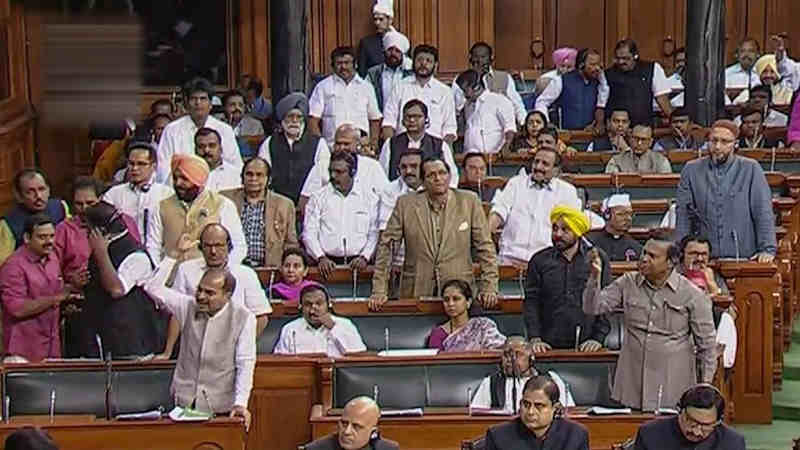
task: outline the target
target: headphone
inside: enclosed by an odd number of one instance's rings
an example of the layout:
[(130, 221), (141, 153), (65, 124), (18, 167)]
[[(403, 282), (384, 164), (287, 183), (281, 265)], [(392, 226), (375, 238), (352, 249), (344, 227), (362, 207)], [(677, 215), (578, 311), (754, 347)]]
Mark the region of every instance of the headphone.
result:
[(680, 264), (681, 252), (680, 248), (673, 242), (669, 242), (667, 253), (667, 257), (669, 261), (673, 263), (673, 267), (677, 267)]
[(352, 159), (352, 164), (348, 164), (349, 168), (349, 174), (351, 178), (354, 178), (357, 172), (358, 166), (358, 156), (356, 155), (352, 155), (351, 153)]
[(585, 67), (587, 58), (589, 53), (589, 48), (583, 48), (578, 51), (576, 59), (577, 65), (578, 70), (583, 70)]
[(374, 444), (376, 440), (377, 441), (381, 439), (380, 433), (378, 429), (376, 428), (372, 430), (369, 440), (370, 444)]
[(227, 247), (229, 254), (233, 250), (233, 246), (231, 238), (230, 233), (226, 228), (219, 223), (214, 222), (205, 225), (199, 236), (200, 238), (198, 242), (198, 248), (202, 253), (203, 247), (202, 238), (204, 231), (205, 233), (206, 228), (212, 225), (220, 225), (226, 232), (226, 239)]
[(682, 411), (688, 407), (687, 402), (687, 397), (699, 389), (709, 389), (713, 391), (715, 397), (714, 404), (715, 409), (717, 409), (718, 420), (722, 422), (725, 418), (726, 400), (718, 388), (708, 383), (700, 383), (685, 391), (680, 398), (677, 406), (679, 411)]
[(333, 310), (333, 301), (327, 288), (321, 284), (317, 283), (305, 287), (301, 289), (300, 298), (297, 308), (299, 312), (302, 312), (303, 305), (302, 300), (302, 294), (305, 289), (313, 287), (315, 291), (316, 290), (323, 292), (329, 312)]

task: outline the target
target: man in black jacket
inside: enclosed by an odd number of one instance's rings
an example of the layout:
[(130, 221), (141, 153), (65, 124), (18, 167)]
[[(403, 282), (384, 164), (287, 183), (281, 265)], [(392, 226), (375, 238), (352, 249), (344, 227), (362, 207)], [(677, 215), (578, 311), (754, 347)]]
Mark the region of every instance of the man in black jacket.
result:
[(380, 415), (380, 409), (373, 399), (366, 397), (356, 397), (346, 404), (338, 424), (338, 432), (313, 442), (305, 446), (305, 450), (396, 450), (400, 447), (395, 442), (381, 438), (377, 426)]
[(744, 437), (723, 423), (725, 406), (725, 401), (720, 392), (710, 384), (699, 384), (686, 390), (680, 400), (678, 406), (680, 412), (678, 416), (665, 419), (656, 419), (641, 426), (637, 433), (634, 450), (667, 449), (673, 450), (690, 449), (711, 449), (742, 450), (746, 449)]

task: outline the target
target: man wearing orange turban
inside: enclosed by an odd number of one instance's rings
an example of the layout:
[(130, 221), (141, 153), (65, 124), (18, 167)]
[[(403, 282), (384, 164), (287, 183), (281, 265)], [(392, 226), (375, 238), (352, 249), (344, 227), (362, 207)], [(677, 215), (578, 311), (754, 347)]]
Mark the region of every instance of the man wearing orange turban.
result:
[(231, 240), (230, 261), (238, 263), (246, 256), (247, 248), (240, 219), (235, 205), (228, 199), (217, 193), (205, 188), (210, 172), (209, 167), (205, 160), (193, 154), (178, 153), (171, 158), (171, 176), (175, 194), (159, 202), (156, 209), (147, 213), (148, 222), (146, 245), (149, 254), (157, 263), (167, 256), (181, 261), (203, 256), (198, 246), (200, 232), (207, 223), (220, 223), (228, 230)]
[(528, 264), (523, 315), (528, 334), (534, 352), (542, 352), (552, 349), (571, 349), (587, 352), (600, 351), (610, 328), (609, 320), (603, 315), (587, 315), (582, 310), (582, 298), (587, 279), (590, 273), (591, 255), (597, 251), (604, 264), (602, 286), (611, 283), (609, 259), (602, 250), (593, 248), (592, 244), (581, 236), (590, 229), (590, 221), (581, 210), (561, 204), (555, 206), (550, 213), (553, 245), (535, 253)]

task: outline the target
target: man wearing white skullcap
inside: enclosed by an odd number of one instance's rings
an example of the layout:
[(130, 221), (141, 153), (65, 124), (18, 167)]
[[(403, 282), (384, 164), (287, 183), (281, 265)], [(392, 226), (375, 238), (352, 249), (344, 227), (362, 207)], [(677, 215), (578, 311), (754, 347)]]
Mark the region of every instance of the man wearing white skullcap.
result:
[(631, 227), (634, 213), (628, 194), (614, 194), (603, 200), (601, 211), (606, 222), (605, 229), (590, 232), (586, 237), (598, 247), (605, 251), (611, 261), (638, 261), (642, 250), (642, 245), (627, 234)]
[(410, 47), (410, 43), (407, 37), (399, 32), (390, 30), (383, 34), (382, 38), (384, 53), (384, 62), (369, 69), (366, 77), (374, 87), (379, 109), (383, 111), (384, 100), (390, 98), (394, 90), (403, 78), (412, 74), (411, 67), (411, 60), (406, 55)]
[(392, 25), (394, 15), (393, 0), (377, 0), (373, 8), (373, 19), (376, 30), (376, 33), (365, 37), (359, 42), (357, 64), (358, 62), (358, 72), (361, 77), (365, 77), (369, 69), (374, 66), (384, 63), (384, 49), (382, 40), (385, 32), (395, 29)]

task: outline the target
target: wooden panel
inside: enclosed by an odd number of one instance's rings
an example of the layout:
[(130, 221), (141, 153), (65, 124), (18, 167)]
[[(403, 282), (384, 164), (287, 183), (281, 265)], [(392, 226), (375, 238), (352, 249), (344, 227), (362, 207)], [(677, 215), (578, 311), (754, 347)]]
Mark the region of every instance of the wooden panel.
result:
[[(602, 44), (605, 36), (604, 17), (607, 1), (598, 1), (586, 3), (570, 1), (557, 1), (551, 0), (550, 4), (555, 8), (555, 22), (556, 44), (549, 51), (565, 46), (570, 46), (576, 48), (593, 48), (601, 52), (604, 60), (606, 59), (605, 50)], [(548, 54), (545, 59), (548, 67), (553, 64)], [(565, 24), (580, 24), (580, 26), (565, 26)]]
[(771, 36), (776, 34), (785, 33), (789, 35), (785, 44), (794, 58), (800, 50), (800, 32), (797, 31), (793, 20), (800, 16), (800, 2), (793, 0), (767, 0), (766, 9), (766, 22), (765, 39), (767, 39), (767, 43), (766, 47), (767, 51), (773, 51), (773, 46), (770, 40)]
[(534, 2), (527, 0), (495, 0), (494, 14), (495, 18), (495, 67), (502, 69), (521, 69), (534, 67), (530, 54), (530, 44), (532, 40), (541, 37), (541, 32), (537, 33), (534, 27), (534, 20), (538, 19), (541, 23), (541, 15), (534, 17)]
[(470, 8), (466, 7), (464, 0), (432, 0), (436, 7), (435, 40), (431, 43), (439, 49), (439, 72), (456, 73), (466, 69), (468, 61), (468, 53), (471, 43), (469, 30), (470, 20)]

